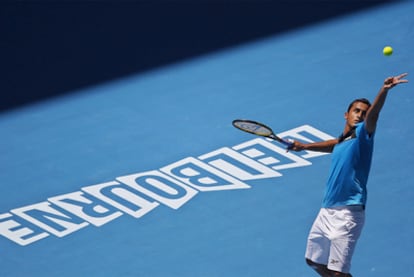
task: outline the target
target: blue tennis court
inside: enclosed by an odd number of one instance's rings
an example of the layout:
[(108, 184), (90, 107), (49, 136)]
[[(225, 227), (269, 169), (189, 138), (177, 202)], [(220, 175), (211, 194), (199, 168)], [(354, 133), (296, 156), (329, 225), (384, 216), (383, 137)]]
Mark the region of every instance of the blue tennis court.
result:
[[(0, 276), (148, 276), (155, 277), (184, 276), (192, 277), (267, 276), (309, 277), (316, 276), (303, 260), (308, 231), (320, 207), (330, 162), (330, 155), (307, 152), (286, 152), (283, 145), (236, 130), (230, 123), (236, 118), (248, 118), (266, 123), (283, 137), (316, 142), (335, 137), (343, 130), (345, 108), (354, 98), (365, 97), (372, 101), (386, 77), (406, 72), (411, 83), (401, 85), (391, 91), (380, 117), (370, 178), (366, 223), (353, 260), (352, 274), (358, 277), (399, 277), (414, 276), (414, 207), (412, 203), (414, 196), (412, 169), (414, 153), (412, 128), (414, 93), (412, 84), (414, 72), (414, 1), (402, 1), (349, 14), (142, 73), (84, 88), (68, 94), (1, 113), (0, 171)], [(381, 52), (385, 45), (393, 46), (394, 54), (386, 58)]]

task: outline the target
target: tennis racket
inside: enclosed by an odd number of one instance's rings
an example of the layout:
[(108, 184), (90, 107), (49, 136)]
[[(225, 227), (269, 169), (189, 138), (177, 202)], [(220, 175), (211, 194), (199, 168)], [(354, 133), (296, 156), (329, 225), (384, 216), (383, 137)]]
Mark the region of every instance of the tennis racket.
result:
[(266, 137), (277, 141), (285, 145), (289, 148), (293, 147), (293, 142), (288, 141), (281, 138), (274, 134), (273, 130), (269, 127), (264, 124), (255, 121), (249, 120), (248, 120), (237, 119), (232, 122), (233, 126), (243, 131), (260, 136)]

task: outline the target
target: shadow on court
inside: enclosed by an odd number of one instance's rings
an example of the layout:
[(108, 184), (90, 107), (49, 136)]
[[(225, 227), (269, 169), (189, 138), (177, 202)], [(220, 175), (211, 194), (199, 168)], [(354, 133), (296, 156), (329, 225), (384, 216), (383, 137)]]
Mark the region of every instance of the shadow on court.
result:
[(85, 87), (144, 71), (217, 50), (286, 31), (355, 11), (392, 1), (309, 1), (266, 1), (250, 2), (228, 1), (222, 2), (198, 1), (192, 2), (188, 1), (86, 2), (8, 2), (0, 4), (1, 36), (0, 52), (2, 73), (0, 111), (8, 110), (28, 103), (63, 94)]

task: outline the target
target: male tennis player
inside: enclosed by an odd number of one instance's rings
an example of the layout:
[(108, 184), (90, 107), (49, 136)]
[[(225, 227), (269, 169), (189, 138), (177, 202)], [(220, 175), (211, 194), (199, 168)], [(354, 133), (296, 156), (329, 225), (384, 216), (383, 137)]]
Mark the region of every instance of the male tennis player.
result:
[(370, 168), (373, 149), (374, 136), (379, 115), (390, 89), (399, 84), (408, 82), (405, 78), (407, 72), (398, 76), (386, 78), (372, 105), (368, 100), (363, 98), (354, 100), (349, 106), (345, 116), (346, 123), (342, 134), (338, 138), (322, 142), (304, 144), (296, 140), (290, 149), (296, 151), (307, 150), (325, 152), (332, 152), (332, 162), (321, 209), (312, 226), (308, 238), (305, 258), (308, 265), (323, 277), (352, 277), (350, 273), (351, 259), (358, 239), (364, 224), (367, 195), (366, 186)]

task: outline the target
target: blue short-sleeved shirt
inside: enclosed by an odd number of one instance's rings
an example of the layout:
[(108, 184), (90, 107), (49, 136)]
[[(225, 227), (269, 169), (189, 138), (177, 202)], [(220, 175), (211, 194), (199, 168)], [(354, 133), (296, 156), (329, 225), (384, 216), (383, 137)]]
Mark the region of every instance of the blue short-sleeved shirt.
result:
[(360, 123), (356, 125), (355, 134), (342, 142), (337, 144), (334, 148), (332, 155), (332, 160), (329, 177), (327, 182), (324, 200), (322, 206), (325, 208), (338, 206), (359, 205), (366, 205), (367, 197), (367, 189), (366, 187), (371, 164), (373, 150), (374, 134), (369, 135), (365, 128), (365, 123)]

